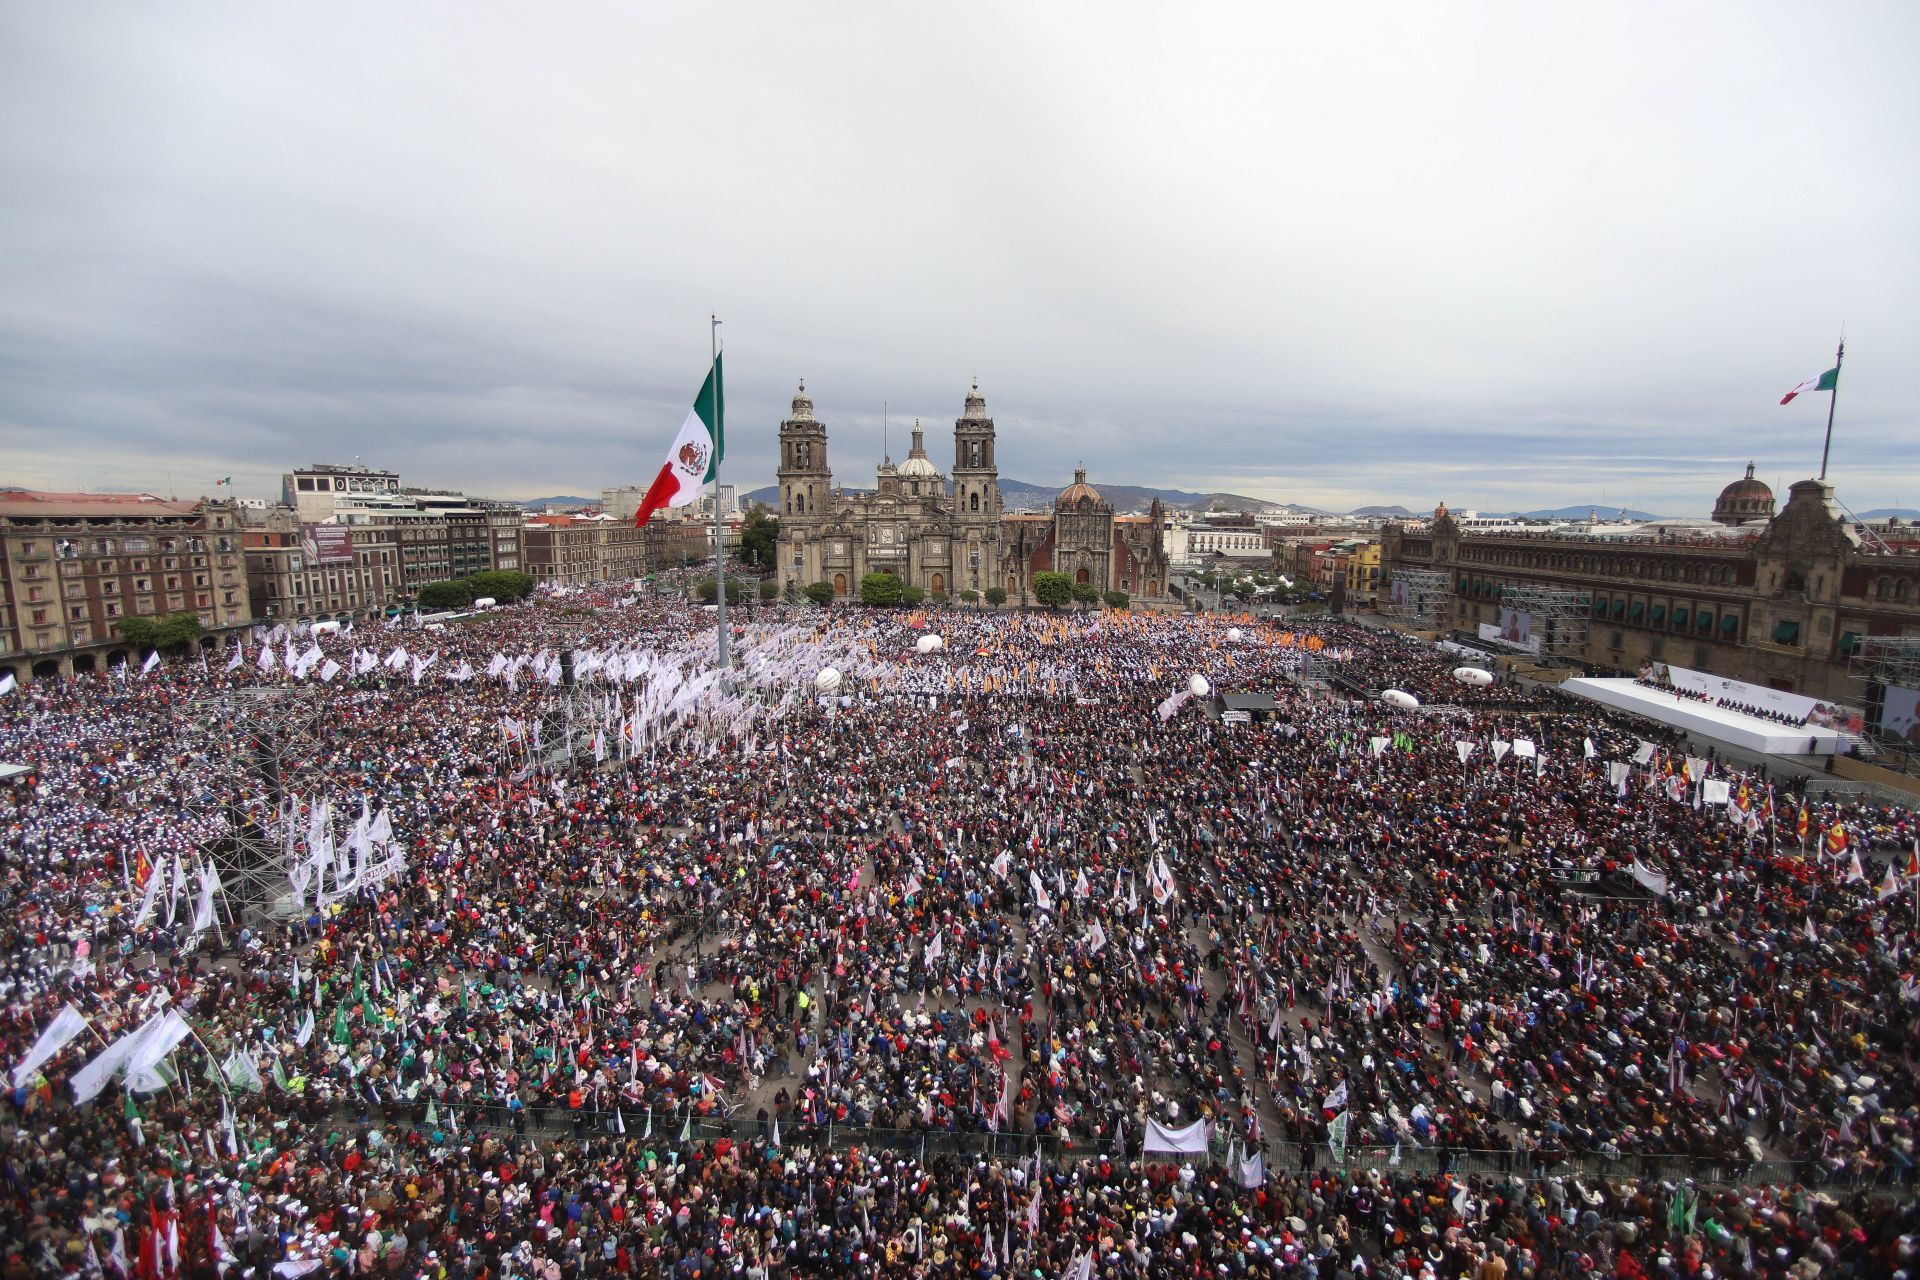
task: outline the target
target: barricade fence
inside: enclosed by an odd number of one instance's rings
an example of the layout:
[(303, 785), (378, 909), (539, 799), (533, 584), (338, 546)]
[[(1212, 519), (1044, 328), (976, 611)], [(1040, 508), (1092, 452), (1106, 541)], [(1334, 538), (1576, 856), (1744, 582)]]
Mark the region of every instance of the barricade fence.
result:
[(1183, 1156), (1142, 1153), (1135, 1138), (1119, 1153), (1111, 1143), (1073, 1142), (1052, 1134), (895, 1128), (861, 1125), (763, 1122), (738, 1111), (731, 1117), (631, 1110), (597, 1110), (542, 1106), (511, 1108), (497, 1104), (428, 1105), (417, 1103), (361, 1108), (338, 1102), (329, 1109), (334, 1120), (364, 1127), (404, 1128), (425, 1134), (513, 1133), (544, 1139), (599, 1141), (646, 1136), (661, 1142), (730, 1140), (760, 1146), (777, 1138), (783, 1149), (889, 1152), (923, 1161), (942, 1156), (1028, 1161), (1038, 1152), (1044, 1165), (1093, 1160), (1207, 1163), (1237, 1175), (1230, 1162), (1259, 1154), (1269, 1175), (1343, 1170), (1358, 1177), (1374, 1170), (1388, 1176), (1538, 1179), (1572, 1177), (1581, 1180), (1666, 1182), (1735, 1187), (1800, 1185), (1832, 1187), (1911, 1186), (1913, 1169), (1894, 1165), (1878, 1170), (1831, 1166), (1818, 1161), (1717, 1159), (1682, 1153), (1542, 1153), (1445, 1147), (1305, 1144), (1270, 1138), (1254, 1146), (1218, 1131), (1204, 1155)]

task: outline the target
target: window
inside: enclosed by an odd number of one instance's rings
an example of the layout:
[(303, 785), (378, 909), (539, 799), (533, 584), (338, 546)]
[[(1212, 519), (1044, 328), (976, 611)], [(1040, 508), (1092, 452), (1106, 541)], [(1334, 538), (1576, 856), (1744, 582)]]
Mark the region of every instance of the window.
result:
[(1800, 623), (1796, 620), (1782, 619), (1777, 622), (1772, 635), (1773, 642), (1782, 645), (1794, 645), (1798, 643)]

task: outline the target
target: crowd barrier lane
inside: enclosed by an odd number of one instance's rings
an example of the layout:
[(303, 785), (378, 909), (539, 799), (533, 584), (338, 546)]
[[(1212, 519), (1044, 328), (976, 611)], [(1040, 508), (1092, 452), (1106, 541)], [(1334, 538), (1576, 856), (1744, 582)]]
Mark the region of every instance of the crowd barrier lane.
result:
[[(1711, 1187), (1808, 1186), (1915, 1191), (1914, 1169), (1893, 1163), (1881, 1168), (1832, 1167), (1819, 1161), (1721, 1159), (1681, 1153), (1554, 1153), (1409, 1146), (1347, 1146), (1342, 1153), (1326, 1144), (1304, 1144), (1269, 1139), (1258, 1145), (1269, 1175), (1342, 1170), (1357, 1176), (1376, 1170), (1383, 1175), (1535, 1180), (1570, 1177), (1580, 1181), (1692, 1182)], [(1117, 1155), (1111, 1144), (1062, 1141), (1058, 1136), (965, 1130), (904, 1129), (842, 1124), (816, 1125), (790, 1122), (778, 1125), (781, 1147), (807, 1150), (891, 1152), (920, 1161), (945, 1156), (1027, 1161), (1038, 1151), (1044, 1165), (1111, 1159), (1117, 1163), (1144, 1158), (1136, 1144)], [(416, 1132), (517, 1134), (544, 1140), (592, 1142), (643, 1136), (650, 1126), (646, 1108), (590, 1111), (547, 1106), (513, 1109), (494, 1104), (441, 1107), (430, 1125), (424, 1103), (367, 1108), (337, 1102), (327, 1109), (332, 1122), (360, 1128), (398, 1128)], [(726, 1117), (655, 1113), (650, 1120), (653, 1140), (708, 1142), (726, 1138), (751, 1145), (770, 1141), (774, 1125), (743, 1114)], [(1252, 1155), (1254, 1149), (1218, 1133), (1203, 1162), (1227, 1169), (1231, 1160)]]

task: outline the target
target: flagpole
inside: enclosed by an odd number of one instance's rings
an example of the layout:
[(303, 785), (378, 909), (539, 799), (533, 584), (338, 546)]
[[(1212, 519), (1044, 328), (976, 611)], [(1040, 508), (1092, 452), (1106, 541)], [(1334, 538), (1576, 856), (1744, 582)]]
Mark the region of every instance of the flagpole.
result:
[(714, 536), (718, 657), (722, 691), (726, 691), (730, 669), (729, 638), (724, 570), (724, 541), (719, 473), (721, 443), (724, 439), (724, 394), (719, 375), (717, 339), (717, 330), (721, 323), (715, 316), (710, 315), (711, 368), (714, 372), (715, 453), (713, 497), (714, 503)]
[(1830, 404), (1819, 479), (1824, 481), (1827, 473), (1835, 409), (1837, 401), (1838, 376), (1844, 357), (1844, 337), (1841, 338), (1836, 355), (1835, 382), (1830, 392)]

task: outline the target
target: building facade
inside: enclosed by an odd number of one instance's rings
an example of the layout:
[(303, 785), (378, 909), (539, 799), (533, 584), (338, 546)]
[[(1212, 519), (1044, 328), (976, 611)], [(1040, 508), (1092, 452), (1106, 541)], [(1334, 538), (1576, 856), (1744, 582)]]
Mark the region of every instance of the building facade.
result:
[(837, 597), (857, 596), (861, 579), (869, 573), (890, 573), (938, 598), (1002, 587), (1015, 602), (1030, 600), (1032, 574), (1059, 570), (1102, 591), (1119, 590), (1158, 600), (1167, 591), (1166, 556), (1160, 545), (1158, 502), (1149, 517), (1119, 517), (1086, 481), (1084, 470), (1057, 499), (1049, 516), (1007, 516), (998, 482), (996, 429), (977, 384), (970, 388), (954, 428), (954, 462), (950, 479), (926, 454), (923, 431), (916, 422), (908, 457), (897, 467), (889, 456), (881, 462), (872, 494), (848, 494), (835, 487), (829, 462), (827, 432), (803, 383), (780, 430), (778, 572), (783, 588), (794, 589), (819, 581), (831, 584)]
[(1470, 632), (1496, 621), (1507, 589), (1547, 588), (1576, 593), (1586, 609), (1584, 643), (1549, 648), (1599, 669), (1630, 675), (1656, 660), (1856, 706), (1866, 691), (1848, 675), (1848, 657), (1858, 637), (1920, 635), (1920, 537), (1912, 528), (1867, 529), (1846, 517), (1827, 482), (1806, 479), (1791, 486), (1787, 504), (1770, 517), (1773, 496), (1749, 475), (1729, 486), (1716, 505), (1716, 522), (1607, 537), (1564, 531), (1512, 533), (1464, 531), (1443, 505), (1423, 531), (1389, 525), (1383, 541), (1386, 579), (1406, 570), (1436, 570), (1448, 584), (1441, 617), (1428, 624)]
[(203, 629), (202, 648), (219, 649), (253, 618), (235, 510), (230, 503), (165, 501), (149, 495), (47, 493), (0, 491), (0, 671), (21, 681), (96, 671), (142, 657), (115, 632), (116, 621), (132, 617), (157, 619), (182, 612), (195, 614)]

